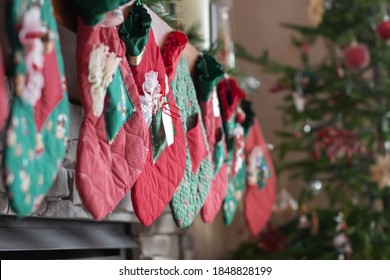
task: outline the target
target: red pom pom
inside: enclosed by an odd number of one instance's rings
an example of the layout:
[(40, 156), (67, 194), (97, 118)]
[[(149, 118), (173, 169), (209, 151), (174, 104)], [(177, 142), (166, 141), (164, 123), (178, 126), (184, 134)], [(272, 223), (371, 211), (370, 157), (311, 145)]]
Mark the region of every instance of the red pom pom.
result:
[(369, 64), (370, 62), (370, 53), (367, 47), (363, 44), (354, 44), (344, 49), (343, 53), (344, 57), (344, 61), (347, 67), (351, 69), (358, 70), (366, 68)]
[(385, 20), (378, 25), (377, 30), (379, 35), (382, 39), (386, 39), (386, 40), (390, 39), (390, 20)]

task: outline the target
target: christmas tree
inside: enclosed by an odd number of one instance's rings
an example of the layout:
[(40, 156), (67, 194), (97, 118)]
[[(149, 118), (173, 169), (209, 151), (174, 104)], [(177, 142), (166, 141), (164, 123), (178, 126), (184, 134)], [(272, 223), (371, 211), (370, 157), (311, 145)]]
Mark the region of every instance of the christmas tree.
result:
[[(286, 95), (280, 107), (283, 111), (284, 131), (276, 132), (283, 140), (278, 149), (280, 158), (279, 173), (288, 172), (292, 178), (300, 178), (303, 184), (297, 205), (287, 189), (281, 188), (275, 208), (277, 213), (294, 212), (295, 216), (277, 228), (270, 228), (255, 238), (255, 243), (243, 244), (236, 253), (235, 258), (294, 259), (390, 259), (390, 83), (390, 19), (389, 14), (390, 0), (309, 0), (308, 5), (308, 14), (312, 23), (309, 27), (290, 24), (282, 25), (295, 31), (291, 42), (298, 48), (301, 55), (301, 64), (297, 67), (272, 60), (266, 52), (258, 57), (252, 56), (238, 46), (238, 56), (260, 64), (264, 71), (277, 75), (278, 82), (271, 91)], [(325, 45), (326, 51), (320, 63), (313, 63), (310, 58), (311, 46), (318, 43)], [(325, 206), (319, 207), (318, 201), (326, 197)], [(286, 160), (287, 155), (294, 160)]]

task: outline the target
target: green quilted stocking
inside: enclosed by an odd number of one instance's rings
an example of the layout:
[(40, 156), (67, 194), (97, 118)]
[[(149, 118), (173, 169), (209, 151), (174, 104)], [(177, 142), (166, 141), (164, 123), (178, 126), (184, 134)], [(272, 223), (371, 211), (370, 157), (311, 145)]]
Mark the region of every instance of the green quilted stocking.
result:
[(185, 58), (181, 57), (179, 65), (178, 65), (175, 78), (171, 84), (176, 103), (180, 110), (183, 125), (187, 138), (186, 147), (186, 167), (183, 179), (176, 191), (170, 204), (175, 222), (181, 228), (188, 227), (193, 221), (203, 205), (207, 196), (213, 176), (211, 158), (208, 145), (206, 138), (206, 133), (202, 121), (199, 107), (194, 86), (190, 74), (187, 62)]
[(57, 27), (50, 1), (16, 0), (8, 2), (8, 26), (13, 55), (14, 66), (13, 71), (15, 95), (12, 103), (10, 120), (6, 132), (6, 141), (4, 157), (5, 181), (13, 211), (20, 215), (27, 215), (38, 205), (52, 184), (56, 177), (64, 156), (69, 131), (68, 102), (65, 82), (63, 62), (58, 37)]

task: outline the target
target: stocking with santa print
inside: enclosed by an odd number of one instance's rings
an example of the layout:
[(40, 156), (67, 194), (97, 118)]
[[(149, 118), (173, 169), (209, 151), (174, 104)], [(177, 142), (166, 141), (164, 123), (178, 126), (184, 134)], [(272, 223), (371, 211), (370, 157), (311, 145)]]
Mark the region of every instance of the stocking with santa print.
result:
[(14, 95), (9, 120), (6, 129), (6, 140), (4, 152), (4, 179), (8, 192), (12, 209), (16, 213), (23, 216), (28, 214), (36, 208), (52, 184), (62, 163), (67, 142), (69, 128), (68, 101), (62, 56), (60, 47), (56, 21), (53, 15), (53, 10), (50, 1), (15, 0), (9, 1), (7, 7), (8, 31), (12, 52), (13, 65), (10, 74), (13, 80)]

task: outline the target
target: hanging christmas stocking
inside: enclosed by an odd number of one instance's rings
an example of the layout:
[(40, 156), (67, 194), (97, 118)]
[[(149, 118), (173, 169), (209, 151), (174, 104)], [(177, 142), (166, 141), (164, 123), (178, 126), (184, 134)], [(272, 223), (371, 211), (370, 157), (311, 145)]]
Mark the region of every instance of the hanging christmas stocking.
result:
[(250, 231), (254, 235), (259, 234), (266, 225), (270, 217), (275, 198), (276, 184), (276, 177), (274, 173), (274, 168), (268, 150), (266, 143), (262, 134), (260, 126), (257, 120), (255, 120), (253, 125), (250, 129), (248, 136), (245, 142), (245, 150), (247, 157), (247, 187), (244, 199), (244, 214), (247, 225)]
[(13, 76), (15, 93), (11, 109), (10, 119), (6, 132), (6, 139), (4, 155), (5, 182), (13, 211), (22, 216), (29, 214), (41, 201), (56, 177), (63, 159), (67, 142), (69, 121), (68, 112), (68, 102), (61, 51), (58, 39), (57, 25), (52, 13), (51, 1), (16, 0), (9, 1), (7, 10), (9, 34), (14, 64), (11, 75)]
[(167, 41), (163, 54), (164, 60), (172, 90), (178, 107), (179, 107), (186, 137), (186, 153), (185, 151), (186, 164), (184, 176), (171, 201), (170, 205), (175, 222), (181, 228), (189, 227), (204, 204), (209, 190), (213, 174), (211, 158), (208, 144), (200, 110), (187, 62), (182, 52), (188, 41), (186, 35), (180, 32), (172, 32)]
[(149, 140), (148, 131), (143, 119), (138, 91), (129, 66), (126, 59), (126, 51), (115, 27), (104, 28), (99, 24), (95, 26), (89, 26), (79, 19), (77, 38), (78, 79), (81, 92), (81, 102), (85, 113), (81, 126), (78, 147), (78, 154), (76, 164), (76, 184), (85, 208), (98, 220), (102, 219), (113, 210), (131, 188), (142, 172), (149, 148)]
[(1, 47), (0, 49), (0, 131), (2, 130), (8, 115), (8, 99), (7, 92), (4, 85), (5, 79), (3, 66)]
[(148, 157), (143, 172), (135, 184), (131, 194), (134, 210), (141, 223), (147, 226), (151, 225), (154, 220), (159, 217), (166, 206), (170, 201), (176, 189), (183, 177), (185, 166), (185, 154), (186, 150), (185, 137), (179, 111), (178, 110), (166, 75), (164, 63), (154, 36), (151, 26), (151, 18), (146, 9), (141, 3), (137, 2), (131, 9), (129, 17), (123, 24), (119, 33), (126, 46), (128, 60), (140, 95), (142, 111), (146, 123), (149, 128), (150, 142)]
[(245, 98), (245, 93), (239, 86), (235, 78), (226, 77), (218, 85), (217, 89), (220, 102), (224, 131), (225, 131), (228, 154), (229, 171), (228, 178), (228, 185), (226, 195), (223, 206), (224, 212), (224, 222), (228, 225), (232, 222), (241, 199), (245, 188), (245, 183), (246, 171), (245, 160), (244, 141), (245, 133), (243, 123), (245, 115), (239, 106), (241, 101)]
[(196, 65), (196, 87), (199, 105), (201, 109), (202, 117), (213, 162), (213, 177), (207, 198), (201, 212), (203, 221), (210, 223), (214, 220), (220, 209), (224, 200), (228, 183), (228, 165), (225, 161), (227, 158), (226, 142), (223, 128), (219, 102), (216, 87), (220, 80), (225, 76), (221, 66), (212, 55), (205, 54), (201, 54), (198, 59)]

